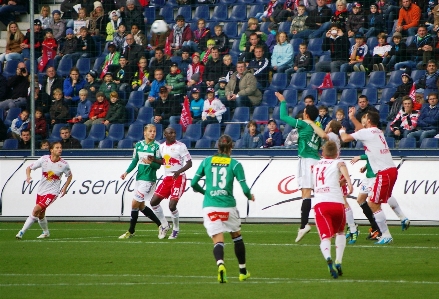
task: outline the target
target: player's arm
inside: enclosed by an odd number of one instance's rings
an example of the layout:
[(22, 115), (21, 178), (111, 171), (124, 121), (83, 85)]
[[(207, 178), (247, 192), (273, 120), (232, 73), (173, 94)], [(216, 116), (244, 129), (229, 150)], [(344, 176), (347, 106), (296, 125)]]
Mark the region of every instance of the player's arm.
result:
[(308, 120), (302, 120), (305, 122), (309, 124), (313, 129), (316, 134), (323, 139), (328, 140), (329, 140), (329, 138), (327, 134), (323, 131), (323, 129), (318, 126), (314, 121)]
[(362, 124), (356, 119), (355, 114), (356, 110), (355, 107), (351, 107), (350, 109), (349, 107), (349, 117), (350, 121), (354, 124), (355, 130), (356, 131), (358, 131), (364, 128)]
[(200, 165), (196, 173), (192, 179), (191, 182), (191, 186), (195, 192), (198, 192), (204, 195), (205, 194), (205, 190), (203, 189), (199, 183), (200, 179), (205, 176), (204, 171), (204, 159), (203, 161)]
[(351, 180), (349, 174), (348, 170), (344, 162), (339, 162), (338, 165), (339, 169), (341, 173), (344, 177), (346, 181), (348, 189), (348, 194), (350, 194), (353, 192), (353, 188)]
[(177, 170), (174, 174), (174, 178), (178, 177), (179, 175), (192, 167), (192, 160), (188, 160), (185, 165), (181, 169)]
[(31, 173), (31, 169), (29, 165), (26, 169), (26, 182), (29, 183), (33, 180), (32, 179), (30, 175)]
[(156, 163), (160, 165), (163, 165), (164, 163), (164, 159), (160, 158), (157, 158), (151, 155), (148, 155), (147, 160), (148, 158), (148, 161)]
[(72, 180), (72, 174), (70, 174), (67, 178), (67, 180), (62, 189), (61, 188), (60, 197), (62, 197), (66, 194), (68, 186), (69, 186)]
[(121, 175), (121, 179), (124, 180), (129, 173), (137, 166), (139, 159), (138, 154), (136, 148), (135, 148), (133, 153), (133, 157), (131, 162), (129, 166), (125, 172)]
[(277, 97), (280, 102), (280, 110), (279, 108), (280, 114), (280, 119), (288, 124), (293, 127), (296, 127), (297, 123), (297, 120), (288, 115), (288, 109), (285, 101), (285, 97), (280, 93), (279, 92), (275, 92), (276, 97)]
[(251, 191), (246, 182), (245, 175), (242, 165), (239, 162), (233, 169), (234, 174), (240, 185), (244, 193), (248, 200), (254, 201), (255, 199), (253, 194), (251, 194)]

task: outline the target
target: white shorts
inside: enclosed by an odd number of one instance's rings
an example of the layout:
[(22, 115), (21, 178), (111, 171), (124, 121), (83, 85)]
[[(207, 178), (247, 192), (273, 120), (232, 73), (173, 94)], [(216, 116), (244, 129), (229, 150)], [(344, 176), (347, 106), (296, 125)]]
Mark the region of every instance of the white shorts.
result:
[(373, 189), (374, 183), (376, 178), (375, 177), (373, 178), (364, 178), (361, 182), (359, 193), (360, 194), (367, 194), (369, 195)]
[(305, 188), (312, 189), (314, 188), (313, 182), (312, 171), (312, 167), (317, 164), (319, 160), (318, 160), (311, 158), (299, 158), (298, 163), (298, 173), (297, 171), (298, 183), (299, 189)]
[(136, 181), (135, 187), (136, 187), (134, 196), (134, 200), (138, 202), (143, 202), (146, 200), (150, 201), (154, 193), (155, 189), (155, 182), (145, 181)]
[(235, 207), (228, 208), (220, 207), (207, 207), (203, 209), (203, 213), (204, 225), (209, 236), (212, 237), (217, 234), (225, 232), (235, 232), (240, 231), (241, 225), (241, 221), (239, 215), (238, 209)]

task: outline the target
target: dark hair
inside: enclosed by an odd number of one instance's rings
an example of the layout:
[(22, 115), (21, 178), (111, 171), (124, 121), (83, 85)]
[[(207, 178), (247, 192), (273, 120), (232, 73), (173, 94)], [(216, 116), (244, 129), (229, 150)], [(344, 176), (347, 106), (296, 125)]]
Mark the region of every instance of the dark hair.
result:
[(358, 98), (358, 100), (363, 98), (367, 100), (365, 101), (368, 101), (368, 99), (366, 95), (360, 95)]
[(259, 44), (255, 46), (254, 49), (261, 49), (264, 53), (264, 49), (263, 45), (259, 45)]
[(315, 100), (314, 96), (309, 94), (310, 95), (305, 96), (304, 101), (308, 98), (310, 98), (315, 104)]
[(67, 126), (62, 127), (60, 128), (60, 132), (63, 130), (68, 130), (66, 131), (70, 132), (70, 128)]
[(314, 105), (307, 105), (304, 110), (308, 116), (309, 116), (310, 120), (315, 121), (319, 114), (319, 112), (316, 106)]
[(245, 127), (250, 128), (250, 126), (255, 126), (257, 129), (257, 124), (254, 120), (250, 120), (247, 124), (247, 126)]
[(232, 148), (233, 145), (232, 138), (228, 135), (225, 134), (221, 136), (218, 141), (218, 153), (225, 153), (229, 152)]
[(320, 105), (318, 108), (319, 110), (324, 109), (327, 113), (328, 111), (328, 107), (324, 105)]
[(378, 112), (373, 111), (369, 111), (367, 114), (367, 119), (371, 121), (369, 122), (373, 125), (378, 125), (380, 121), (380, 117)]
[(157, 51), (161, 51), (160, 52), (164, 53), (164, 52), (163, 48), (159, 47), (158, 46), (155, 50), (155, 53), (157, 53)]
[(29, 132), (30, 134), (30, 129), (24, 129), (21, 131), (21, 135), (23, 132)]
[(60, 144), (62, 147), (62, 143), (59, 141), (53, 141), (55, 142), (51, 142), (49, 146), (49, 150), (52, 150), (56, 144)]

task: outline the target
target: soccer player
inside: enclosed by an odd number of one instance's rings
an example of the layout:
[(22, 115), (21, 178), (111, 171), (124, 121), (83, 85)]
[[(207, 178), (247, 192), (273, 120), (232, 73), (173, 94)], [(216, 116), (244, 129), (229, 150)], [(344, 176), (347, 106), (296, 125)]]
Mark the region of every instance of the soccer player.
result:
[[(320, 159), (318, 151), (321, 143), (321, 138), (314, 131), (313, 127), (305, 121), (293, 118), (288, 115), (288, 109), (284, 97), (281, 93), (277, 92), (275, 94), (280, 102), (280, 119), (298, 130), (299, 137), (298, 140), (298, 158), (299, 156), (298, 175), (297, 173), (299, 187), (302, 193), (301, 220), (301, 224), (295, 242), (298, 242), (312, 229), (308, 223), (310, 210), (311, 210), (311, 192), (313, 188), (312, 173), (311, 174), (312, 168)], [(313, 105), (307, 105), (304, 110), (303, 115), (303, 120), (308, 120), (315, 121), (319, 114), (318, 108)]]
[(144, 140), (137, 142), (134, 149), (132, 161), (127, 170), (120, 176), (123, 181), (129, 173), (139, 164), (136, 179), (136, 189), (134, 197), (132, 201), (132, 207), (129, 230), (118, 238), (123, 239), (132, 238), (135, 234), (135, 227), (137, 223), (139, 212), (140, 211), (158, 225), (160, 231), (161, 222), (150, 208), (145, 205), (145, 201), (150, 200), (153, 195), (157, 178), (156, 172), (162, 165), (147, 159), (148, 155), (152, 155), (157, 158), (161, 158), (159, 147), (160, 144), (155, 140), (156, 134), (156, 128), (153, 124), (149, 124), (144, 127)]
[(155, 158), (151, 155), (147, 156), (150, 161), (154, 161), (165, 166), (165, 176), (163, 180), (157, 188), (151, 200), (151, 205), (155, 213), (160, 220), (162, 224), (159, 228), (159, 239), (165, 238), (170, 227), (165, 217), (162, 209), (160, 205), (161, 201), (165, 198), (169, 198), (169, 206), (173, 223), (173, 229), (169, 239), (177, 239), (179, 232), (179, 213), (177, 209), (177, 204), (185, 189), (186, 179), (185, 171), (192, 167), (192, 162), (191, 157), (184, 143), (176, 141), (176, 132), (171, 126), (165, 129), (164, 134), (166, 141), (160, 145), (160, 154), (162, 158), (160, 159)]
[[(57, 141), (50, 144), (49, 150), (51, 155), (45, 155), (43, 156), (26, 168), (26, 182), (29, 183), (33, 180), (30, 175), (32, 170), (40, 168), (42, 169), (42, 177), (39, 183), (36, 204), (30, 216), (26, 220), (22, 229), (17, 233), (16, 238), (21, 239), (26, 231), (31, 227), (34, 222), (38, 220), (39, 225), (43, 230), (42, 234), (36, 238), (42, 239), (50, 237), (47, 220), (45, 217), (45, 212), (48, 206), (54, 202), (58, 197), (63, 197), (72, 179), (72, 175), (69, 164), (61, 158), (62, 150), (61, 142)], [(62, 174), (65, 174), (67, 181), (61, 189), (61, 182)]]
[(379, 114), (373, 111), (367, 113), (366, 125), (364, 129), (362, 125), (355, 117), (355, 107), (349, 108), (349, 117), (355, 127), (356, 132), (348, 135), (343, 127), (339, 132), (343, 142), (349, 142), (355, 140), (362, 142), (371, 167), (376, 176), (373, 189), (369, 197), (369, 204), (382, 235), (375, 244), (387, 244), (393, 241), (393, 239), (388, 228), (385, 215), (381, 208), (381, 203), (386, 203), (391, 196), (394, 185), (396, 181), (398, 172), (393, 162), (392, 156), (384, 136), (381, 130), (377, 128), (379, 121)]
[[(230, 157), (232, 149), (232, 140), (230, 136), (226, 135), (222, 135), (218, 142), (218, 154), (205, 158), (201, 163), (191, 183), (192, 188), (197, 192), (204, 194), (203, 211), (204, 225), (214, 244), (213, 254), (217, 262), (218, 270), (218, 281), (225, 284), (227, 281), (226, 269), (224, 265), (224, 237), (223, 232), (229, 232), (234, 242), (235, 253), (239, 263), (239, 280), (243, 281), (249, 278), (250, 274), (246, 269), (245, 245), (241, 235), (240, 229), (241, 223), (238, 211), (236, 207), (236, 201), (233, 195), (233, 184), (235, 176), (239, 182), (244, 193), (248, 199), (254, 201), (254, 196), (250, 193), (250, 189), (246, 183), (244, 171), (242, 165), (236, 160)], [(198, 182), (205, 175), (206, 190), (203, 189)]]
[[(344, 227), (346, 223), (344, 202), (342, 189), (340, 187), (340, 182), (341, 174), (345, 178), (348, 190), (348, 194), (352, 194), (353, 188), (347, 168), (345, 164), (342, 160), (337, 158), (339, 154), (336, 143), (332, 141), (328, 141), (323, 146), (322, 159), (316, 163), (313, 168), (314, 196), (312, 203), (314, 207), (316, 225), (320, 236), (320, 249), (326, 261), (330, 273), (333, 278), (337, 278), (343, 274), (341, 265), (344, 251), (346, 244), (346, 239), (344, 233)], [(331, 239), (335, 234), (336, 258), (334, 265), (331, 255)]]

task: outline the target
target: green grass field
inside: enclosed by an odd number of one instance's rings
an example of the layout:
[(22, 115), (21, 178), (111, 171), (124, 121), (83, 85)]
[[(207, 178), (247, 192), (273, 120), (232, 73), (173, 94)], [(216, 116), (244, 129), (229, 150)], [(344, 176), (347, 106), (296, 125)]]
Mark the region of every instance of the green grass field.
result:
[[(344, 275), (336, 280), (330, 276), (319, 248), (319, 240), (315, 228), (298, 244), (294, 243), (298, 225), (282, 224), (244, 224), (242, 230), (247, 250), (247, 266), (253, 276), (246, 282), (238, 282), (238, 268), (231, 240), (227, 237), (225, 259), (229, 280), (228, 284), (219, 284), (216, 279), (216, 267), (212, 252), (212, 245), (202, 224), (181, 224), (181, 232), (177, 240), (158, 240), (156, 227), (151, 224), (140, 223), (137, 227), (136, 237), (124, 240), (117, 239), (128, 227), (127, 223), (49, 223), (52, 238), (40, 240), (35, 238), (42, 232), (36, 223), (21, 240), (16, 240), (15, 235), (23, 223), (3, 223), (0, 227), (0, 298), (179, 298), (379, 298), (439, 298), (439, 227), (413, 227), (402, 233), (400, 227), (391, 227), (395, 243), (385, 246), (378, 246), (365, 239), (367, 227), (360, 227), (361, 235), (356, 245), (347, 245), (343, 262)], [(332, 255), (335, 259), (335, 247)]]

